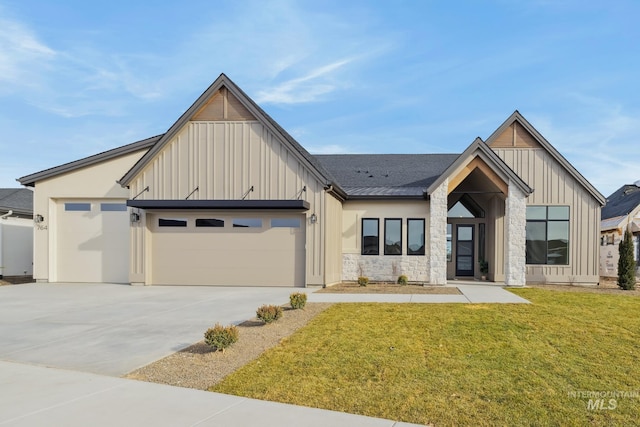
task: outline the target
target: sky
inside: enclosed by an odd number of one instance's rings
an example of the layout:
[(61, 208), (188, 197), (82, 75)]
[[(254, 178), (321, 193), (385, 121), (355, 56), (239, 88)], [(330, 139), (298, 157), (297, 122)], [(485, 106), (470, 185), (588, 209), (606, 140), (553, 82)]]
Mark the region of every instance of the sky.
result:
[(515, 110), (519, 112), (606, 197), (623, 185), (640, 180), (640, 1), (509, 0), (459, 1), (399, 0), (334, 0), (277, 1), (209, 0), (136, 2), (132, 1), (0, 0), (0, 187), (19, 187), (16, 178), (165, 132), (221, 73), (225, 73), (312, 154), (370, 153), (460, 153), (478, 136), (485, 139)]

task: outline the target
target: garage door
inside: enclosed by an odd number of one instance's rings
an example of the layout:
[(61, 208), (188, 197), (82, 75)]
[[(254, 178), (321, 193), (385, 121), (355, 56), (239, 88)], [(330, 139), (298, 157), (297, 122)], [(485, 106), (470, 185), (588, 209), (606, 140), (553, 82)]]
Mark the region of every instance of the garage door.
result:
[(152, 234), (152, 284), (187, 285), (293, 286), (305, 286), (305, 224), (303, 215), (279, 214), (228, 215), (212, 214), (155, 214), (148, 216), (147, 222)]
[(90, 200), (62, 200), (57, 203), (56, 227), (53, 233), (57, 250), (54, 255), (56, 268), (54, 273), (55, 281), (62, 282), (87, 282), (128, 283), (129, 249), (129, 218), (125, 200), (111, 200), (92, 199)]

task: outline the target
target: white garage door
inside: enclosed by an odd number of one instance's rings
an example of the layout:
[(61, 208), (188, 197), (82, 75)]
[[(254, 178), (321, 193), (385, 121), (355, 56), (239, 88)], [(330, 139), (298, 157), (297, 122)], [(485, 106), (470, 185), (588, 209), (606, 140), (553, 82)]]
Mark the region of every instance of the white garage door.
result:
[(298, 286), (304, 286), (305, 276), (305, 224), (303, 215), (279, 214), (173, 214), (155, 214), (147, 216), (147, 223), (152, 233), (152, 284), (183, 285)]
[(116, 200), (92, 199), (90, 200), (62, 200), (58, 202), (55, 232), (56, 260), (55, 282), (86, 282), (129, 283), (129, 218), (125, 200)]

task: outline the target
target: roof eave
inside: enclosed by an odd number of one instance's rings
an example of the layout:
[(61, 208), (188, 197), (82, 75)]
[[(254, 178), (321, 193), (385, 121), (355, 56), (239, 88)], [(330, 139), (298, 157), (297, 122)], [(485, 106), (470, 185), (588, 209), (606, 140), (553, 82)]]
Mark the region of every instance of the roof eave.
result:
[(492, 164), (496, 168), (503, 174), (507, 176), (511, 182), (517, 186), (527, 196), (533, 193), (534, 190), (515, 173), (480, 137), (478, 137), (465, 150), (426, 190), (427, 195), (431, 195), (444, 181), (447, 178), (475, 151), (478, 150), (484, 154)]
[(34, 187), (36, 182), (44, 180), (85, 167), (131, 153), (146, 149), (154, 144), (162, 135), (158, 135), (153, 137), (148, 138), (87, 157), (38, 172), (16, 179), (21, 185)]

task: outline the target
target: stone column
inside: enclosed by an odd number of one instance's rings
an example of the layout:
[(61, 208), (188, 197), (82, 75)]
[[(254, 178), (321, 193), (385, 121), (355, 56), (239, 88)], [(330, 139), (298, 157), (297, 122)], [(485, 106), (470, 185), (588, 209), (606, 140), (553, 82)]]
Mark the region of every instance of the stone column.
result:
[(519, 188), (512, 184), (509, 184), (509, 195), (505, 202), (506, 207), (505, 216), (505, 234), (506, 238), (505, 253), (505, 284), (508, 286), (525, 286), (526, 282), (526, 196)]
[(447, 221), (448, 180), (445, 180), (430, 196), (429, 245), (429, 283), (434, 284), (443, 285), (447, 283), (446, 235)]

